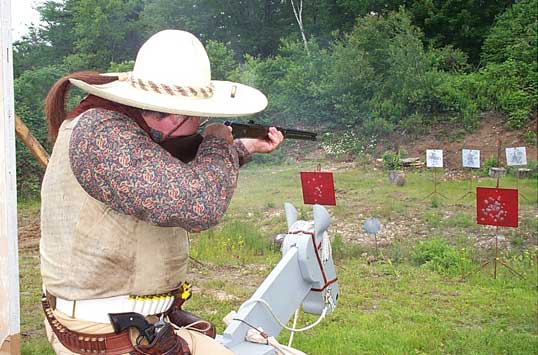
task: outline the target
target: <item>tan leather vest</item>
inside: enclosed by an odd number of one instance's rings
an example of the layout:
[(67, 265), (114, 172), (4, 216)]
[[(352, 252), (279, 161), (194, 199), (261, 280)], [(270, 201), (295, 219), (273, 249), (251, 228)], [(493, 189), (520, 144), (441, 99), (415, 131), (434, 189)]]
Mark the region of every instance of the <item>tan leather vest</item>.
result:
[(62, 123), (43, 181), (41, 193), (41, 239), (40, 243), (41, 263), (41, 271), (44, 285), (48, 291), (57, 296), (70, 300), (92, 299), (123, 295), (144, 295), (168, 292), (185, 280), (189, 249), (188, 234), (183, 228), (159, 227), (127, 215), (115, 212), (107, 206), (93, 198), (82, 189), (72, 171), (69, 158), (69, 144), (72, 130), (78, 121), (78, 118)]

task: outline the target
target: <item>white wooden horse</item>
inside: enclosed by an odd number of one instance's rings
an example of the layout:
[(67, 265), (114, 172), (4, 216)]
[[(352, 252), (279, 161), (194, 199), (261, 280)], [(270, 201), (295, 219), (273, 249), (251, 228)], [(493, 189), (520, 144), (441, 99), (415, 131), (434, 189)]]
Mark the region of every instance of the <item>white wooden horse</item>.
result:
[(254, 343), (256, 336), (260, 337), (261, 330), (263, 330), (262, 338), (276, 338), (284, 327), (291, 317), (301, 305), (305, 313), (320, 314), (319, 319), (312, 325), (296, 331), (308, 330), (335, 309), (338, 298), (338, 282), (332, 256), (329, 238), (327, 231), (331, 221), (329, 214), (323, 206), (317, 205), (313, 207), (314, 221), (297, 220), (298, 215), (296, 209), (290, 204), (286, 202), (285, 207), (288, 226), (288, 231), (282, 243), (282, 258), (256, 291), (231, 318), (230, 322), (223, 334), (216, 337), (220, 342), (238, 355), (271, 355), (287, 353), (283, 346)]

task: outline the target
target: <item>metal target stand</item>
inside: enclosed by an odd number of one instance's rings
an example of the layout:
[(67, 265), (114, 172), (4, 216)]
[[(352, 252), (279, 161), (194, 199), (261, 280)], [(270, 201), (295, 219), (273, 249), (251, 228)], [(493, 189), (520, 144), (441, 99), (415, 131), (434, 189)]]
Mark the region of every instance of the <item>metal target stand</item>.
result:
[(468, 189), (459, 199), (460, 202), (462, 200), (469, 195), (476, 196), (476, 192), (473, 189), (473, 176), (472, 169), (474, 168), (468, 168), (469, 170), (470, 176), (469, 180)]
[[(525, 276), (515, 270), (504, 261), (505, 258), (499, 257), (499, 247), (498, 243), (499, 235), (498, 231), (500, 226), (496, 225), (494, 238), (495, 240), (495, 253), (494, 257), (487, 260), (481, 263), (477, 269), (466, 274), (462, 275), (462, 280), (466, 279), (467, 277), (476, 273), (486, 268), (489, 264), (493, 264), (493, 278), (496, 279), (497, 277), (497, 272), (498, 268), (497, 265), (504, 266), (510, 273), (524, 280)], [(499, 145), (497, 161), (500, 162), (501, 140), (499, 140), (498, 143)], [(497, 176), (496, 188), (498, 189), (500, 186), (500, 173)], [(518, 191), (518, 196), (519, 194), (519, 188)]]
[(486, 268), (489, 264), (493, 264), (493, 278), (496, 279), (497, 277), (497, 269), (498, 269), (497, 265), (504, 266), (508, 271), (517, 276), (523, 279), (526, 278), (522, 274), (518, 272), (506, 263), (502, 257), (499, 257), (498, 236), (498, 231), (499, 227), (496, 226), (494, 238), (495, 240), (495, 256), (481, 263), (477, 269), (466, 274), (462, 275), (462, 279), (466, 279), (467, 277), (476, 273)]
[(446, 196), (441, 193), (437, 191), (437, 184), (438, 186), (437, 180), (437, 176), (436, 172), (437, 168), (433, 167), (435, 168), (432, 168), (433, 172), (434, 190), (424, 197), (425, 200), (431, 196), (438, 195), (444, 198), (444, 199), (448, 199)]
[(530, 202), (530, 201), (524, 194), (520, 192), (519, 186), (520, 174), (520, 170), (518, 167), (516, 170), (516, 188), (518, 191), (518, 195), (522, 197), (528, 202)]

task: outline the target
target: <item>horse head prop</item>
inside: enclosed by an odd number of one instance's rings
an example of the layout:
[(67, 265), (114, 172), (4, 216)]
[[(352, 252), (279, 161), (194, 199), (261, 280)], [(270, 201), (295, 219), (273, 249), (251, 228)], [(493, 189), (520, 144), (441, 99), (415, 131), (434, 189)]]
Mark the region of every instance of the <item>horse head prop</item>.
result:
[[(283, 257), (247, 302), (245, 302), (233, 316), (226, 330), (217, 339), (237, 355), (273, 355), (278, 353), (277, 346), (255, 343), (248, 339), (248, 335), (254, 329), (268, 337), (277, 337), (284, 327), (292, 332), (307, 330), (318, 324), (323, 318), (335, 309), (338, 299), (338, 282), (333, 261), (329, 237), (327, 231), (331, 221), (329, 214), (323, 206), (314, 205), (313, 210), (314, 219), (310, 221), (298, 220), (297, 210), (287, 202), (285, 208), (288, 227), (288, 232), (284, 235), (281, 249)], [(320, 315), (319, 319), (312, 325), (299, 329), (288, 328), (285, 324), (300, 307), (307, 313)]]

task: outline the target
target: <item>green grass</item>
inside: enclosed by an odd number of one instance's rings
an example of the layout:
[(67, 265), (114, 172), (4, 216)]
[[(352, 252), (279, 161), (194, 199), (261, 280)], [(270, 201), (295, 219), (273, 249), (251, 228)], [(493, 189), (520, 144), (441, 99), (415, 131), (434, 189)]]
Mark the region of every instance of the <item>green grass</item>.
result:
[[(492, 279), (490, 267), (472, 274), (462, 280), (461, 273), (475, 269), (482, 261), (493, 257), (492, 250), (479, 247), (476, 239), (492, 235), (492, 228), (475, 225), (474, 196), (461, 199), (469, 187), (467, 181), (438, 182), (437, 190), (449, 198), (437, 197), (434, 202), (428, 195), (433, 189), (432, 175), (428, 172), (412, 172), (407, 174), (405, 187), (391, 186), (383, 172), (355, 170), (335, 171), (337, 206), (327, 208), (334, 219), (330, 231), (340, 284), (340, 297), (337, 309), (314, 329), (295, 336), (294, 346), (309, 354), (535, 354), (538, 347), (538, 220), (536, 180), (519, 180), (520, 191), (530, 200), (520, 199), (520, 226), (516, 229), (501, 229), (512, 250), (502, 250), (501, 257), (526, 278), (519, 279), (499, 265), (497, 279)], [(302, 218), (311, 219), (311, 206), (302, 205), (299, 170), (315, 171), (315, 164), (299, 166), (251, 166), (242, 170), (237, 189), (225, 218), (215, 229), (191, 236), (191, 254), (201, 265), (193, 260), (192, 283), (196, 286), (193, 297), (185, 307), (216, 323), (220, 332), (225, 328), (222, 319), (229, 311), (237, 309), (251, 294), (280, 258), (280, 253), (272, 242), (275, 235), (286, 231), (283, 202), (293, 202)], [(23, 336), (22, 354), (52, 354), (43, 335), (42, 316), (39, 303), (41, 283), (39, 273), (39, 259), (35, 250), (20, 250), (21, 297), (21, 329)], [(377, 261), (369, 263), (366, 256), (376, 254), (374, 246), (355, 243), (356, 236), (360, 234), (364, 218), (375, 215), (384, 224), (392, 223), (402, 227), (405, 233), (394, 238), (388, 246), (382, 246)], [(22, 218), (38, 213), (39, 203), (27, 203), (19, 206)], [(316, 320), (315, 316), (301, 314), (298, 327)], [(416, 248), (419, 242), (433, 242), (432, 251), (426, 252)], [(508, 177), (501, 181), (501, 187), (516, 187), (515, 179)], [(481, 177), (478, 186), (495, 186), (496, 180)], [(434, 255), (426, 263), (416, 256), (420, 252)], [(280, 339), (282, 343), (287, 343), (288, 332), (282, 332)]]
[(536, 291), (527, 286), (508, 283), (493, 282), (484, 275), (476, 275), (462, 283), (459, 278), (448, 278), (427, 270), (405, 265), (397, 265), (399, 277), (383, 271), (381, 266), (357, 265), (355, 260), (345, 260), (339, 269), (341, 290), (338, 309), (319, 327), (307, 335), (297, 335), (295, 345), (309, 354), (412, 354), (416, 353), (433, 354), (533, 354), (538, 345), (536, 315)]

